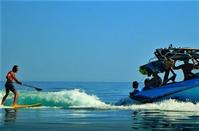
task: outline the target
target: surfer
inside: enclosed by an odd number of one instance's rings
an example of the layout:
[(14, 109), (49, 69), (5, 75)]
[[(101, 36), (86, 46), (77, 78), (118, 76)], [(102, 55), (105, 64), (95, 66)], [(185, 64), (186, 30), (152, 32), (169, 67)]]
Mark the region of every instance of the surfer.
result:
[(14, 108), (17, 104), (16, 102), (18, 95), (18, 94), (15, 88), (13, 82), (14, 84), (14, 80), (17, 84), (22, 85), (22, 81), (21, 83), (16, 77), (16, 73), (19, 71), (19, 67), (16, 65), (14, 65), (11, 71), (8, 72), (6, 76), (7, 81), (6, 81), (5, 85), (6, 93), (2, 100), (1, 104), (2, 104), (3, 106), (4, 102), (9, 94), (10, 91), (12, 91), (14, 95), (14, 99), (13, 104)]
[(199, 66), (198, 65), (189, 63), (189, 59), (185, 59), (184, 62), (185, 63), (176, 67), (175, 65), (173, 68), (173, 69), (178, 70), (178, 69), (182, 69), (184, 76), (184, 81), (187, 80), (189, 80), (197, 77), (198, 76), (193, 73), (192, 72), (193, 69), (199, 69)]
[(133, 81), (132, 85), (133, 89), (133, 92), (130, 92), (129, 95), (132, 96), (138, 93), (139, 93), (138, 86), (138, 82), (137, 81)]

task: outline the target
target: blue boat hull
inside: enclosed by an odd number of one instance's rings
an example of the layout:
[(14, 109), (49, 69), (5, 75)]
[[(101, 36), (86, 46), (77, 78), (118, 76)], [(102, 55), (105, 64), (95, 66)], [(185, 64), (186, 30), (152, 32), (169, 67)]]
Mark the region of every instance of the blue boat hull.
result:
[(189, 101), (195, 103), (199, 102), (199, 86), (195, 86), (197, 87), (190, 89), (177, 93), (174, 94), (166, 97), (163, 99), (171, 99), (169, 98), (174, 99), (175, 99), (183, 101)]
[(199, 78), (196, 78), (194, 79), (181, 82), (179, 82), (167, 85), (156, 88), (150, 89), (151, 90), (142, 91), (139, 93), (133, 96), (130, 96), (130, 98), (139, 102), (144, 103), (159, 101), (167, 99), (175, 99), (183, 101), (188, 101), (195, 102), (193, 103), (199, 102)]

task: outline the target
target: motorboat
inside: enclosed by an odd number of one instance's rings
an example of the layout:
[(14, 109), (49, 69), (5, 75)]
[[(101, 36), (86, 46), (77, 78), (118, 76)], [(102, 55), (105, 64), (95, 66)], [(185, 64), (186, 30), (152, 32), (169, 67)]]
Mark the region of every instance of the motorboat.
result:
[[(192, 64), (196, 67), (196, 73), (195, 73), (193, 78), (188, 80), (185, 80), (177, 82), (174, 81), (170, 82), (169, 81), (164, 83), (160, 86), (156, 87), (151, 87), (150, 89), (141, 91), (139, 93), (128, 96), (134, 101), (136, 101), (142, 103), (146, 103), (159, 101), (167, 99), (175, 99), (184, 101), (199, 102), (199, 53), (199, 49), (195, 48), (183, 48), (181, 47), (175, 48), (171, 45), (167, 48), (162, 48), (156, 49), (154, 53), (155, 55), (155, 60), (151, 61), (144, 65), (140, 66), (139, 70), (141, 74), (150, 76), (149, 75), (149, 74), (158, 73), (164, 73), (166, 69), (170, 69), (175, 76), (173, 69), (175, 65), (176, 61), (192, 60)], [(170, 74), (166, 74), (168, 75), (167, 78)]]

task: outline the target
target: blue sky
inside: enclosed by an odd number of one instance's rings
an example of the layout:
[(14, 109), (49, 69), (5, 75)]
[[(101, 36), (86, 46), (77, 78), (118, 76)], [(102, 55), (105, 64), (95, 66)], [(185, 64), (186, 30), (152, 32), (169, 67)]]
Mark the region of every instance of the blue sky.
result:
[(69, 2), (65, 1), (59, 2), (43, 2), (39, 1), (35, 2), (1, 2), (1, 31), (2, 35), (1, 44), (1, 80), (5, 80), (5, 73), (10, 70), (14, 64), (20, 65), (20, 71), (17, 76), (22, 80), (39, 81), (113, 81), (117, 82), (126, 81), (139, 80), (143, 77), (138, 71), (139, 66), (148, 62), (148, 60), (154, 56), (153, 53), (156, 48), (166, 47), (171, 43), (178, 47), (192, 47), (199, 48), (199, 2), (195, 1), (189, 2), (157, 2), (159, 1), (147, 2), (130, 1), (128, 2)]

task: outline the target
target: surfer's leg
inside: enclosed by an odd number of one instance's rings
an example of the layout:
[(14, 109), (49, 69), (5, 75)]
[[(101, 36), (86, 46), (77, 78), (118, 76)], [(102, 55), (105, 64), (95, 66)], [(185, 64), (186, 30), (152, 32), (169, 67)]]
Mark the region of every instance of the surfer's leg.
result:
[(16, 90), (12, 91), (14, 93), (14, 97), (13, 106), (16, 106), (17, 104), (17, 102), (18, 94)]
[(1, 102), (1, 105), (3, 105), (6, 99), (9, 94), (9, 89), (6, 88), (6, 93)]

